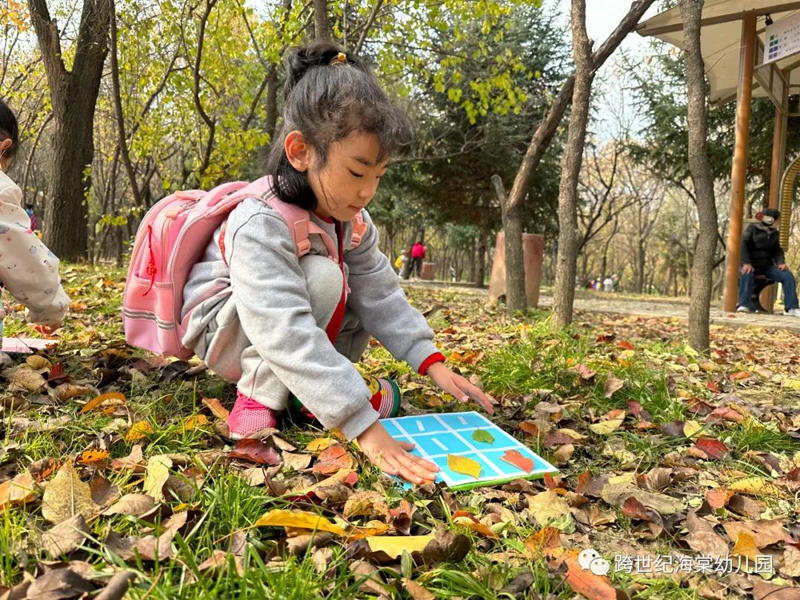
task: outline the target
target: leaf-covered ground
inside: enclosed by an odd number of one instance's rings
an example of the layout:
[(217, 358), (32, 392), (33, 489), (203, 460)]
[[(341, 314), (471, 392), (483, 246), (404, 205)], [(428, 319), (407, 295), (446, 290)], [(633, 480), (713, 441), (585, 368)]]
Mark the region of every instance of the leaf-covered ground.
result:
[[(411, 300), (426, 314), (451, 364), (475, 378), (500, 401), (495, 421), (561, 469), (560, 476), (458, 493), (431, 486), (406, 492), (366, 463), (356, 448), (311, 425), (285, 419), (280, 432), (230, 448), (220, 436), (236, 390), (194, 363), (170, 362), (124, 345), (119, 314), (123, 274), (114, 270), (72, 266), (63, 271), (74, 308), (57, 347), (40, 355), (3, 358), (0, 400), (0, 598), (224, 598), (572, 598), (746, 598), (784, 600), (800, 598), (800, 336), (779, 330), (715, 328), (711, 356), (698, 356), (684, 346), (685, 328), (675, 321), (581, 313), (572, 331), (552, 333), (544, 311), (515, 320), (482, 305), (483, 297), (440, 289), (408, 289)], [(472, 409), (440, 395), (376, 344), (362, 366), (366, 372), (397, 377), (405, 395), (404, 412)], [(21, 321), (8, 318), (5, 335), (33, 335)]]

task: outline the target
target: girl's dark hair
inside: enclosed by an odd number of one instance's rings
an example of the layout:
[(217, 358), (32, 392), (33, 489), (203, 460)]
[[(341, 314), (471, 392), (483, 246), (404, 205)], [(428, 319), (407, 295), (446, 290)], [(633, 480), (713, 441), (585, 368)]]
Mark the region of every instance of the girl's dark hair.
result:
[(308, 182), (308, 173), (294, 170), (285, 153), (285, 139), (289, 132), (299, 130), (315, 152), (321, 166), (325, 165), (331, 144), (344, 139), (354, 132), (376, 135), (379, 141), (380, 153), (378, 160), (407, 151), (413, 139), (412, 127), (404, 113), (392, 103), (366, 65), (358, 57), (345, 53), (347, 63), (330, 64), (342, 51), (335, 45), (325, 41), (305, 47), (293, 49), (286, 60), (286, 81), (284, 91), (283, 123), (271, 142), (266, 167), (267, 174), (272, 176), (272, 190), (282, 201), (297, 205), (307, 210), (315, 210), (318, 203)]
[(3, 157), (12, 157), (16, 155), (19, 144), (19, 132), (17, 120), (13, 112), (4, 101), (0, 98), (0, 142), (9, 139), (13, 140), (11, 146), (7, 148), (3, 154)]

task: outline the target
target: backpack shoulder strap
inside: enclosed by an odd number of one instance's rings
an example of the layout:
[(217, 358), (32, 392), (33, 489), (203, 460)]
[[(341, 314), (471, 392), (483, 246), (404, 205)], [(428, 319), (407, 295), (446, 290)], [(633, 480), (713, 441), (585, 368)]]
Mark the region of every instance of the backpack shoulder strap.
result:
[(317, 234), (321, 236), (330, 257), (337, 262), (339, 261), (338, 250), (335, 244), (329, 235), (319, 226), (311, 222), (309, 212), (295, 205), (283, 202), (273, 195), (264, 200), (284, 218), (294, 239), (298, 258), (303, 256), (309, 252), (311, 247), (308, 234)]

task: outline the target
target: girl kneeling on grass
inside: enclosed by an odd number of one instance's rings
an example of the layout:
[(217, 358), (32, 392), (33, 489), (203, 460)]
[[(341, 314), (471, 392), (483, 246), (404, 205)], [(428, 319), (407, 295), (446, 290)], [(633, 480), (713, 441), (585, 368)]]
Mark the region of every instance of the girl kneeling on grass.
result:
[[(18, 302), (26, 306), (28, 310), (27, 319), (39, 333), (50, 334), (60, 326), (69, 307), (69, 300), (60, 283), (59, 260), (39, 239), (33, 232), (30, 218), (22, 206), (22, 191), (6, 173), (10, 168), (19, 147), (19, 130), (15, 115), (5, 103), (0, 99), (0, 295), (4, 286)], [(4, 311), (0, 296), (0, 341), (2, 341)]]
[[(365, 65), (327, 42), (295, 51), (288, 58), (283, 123), (272, 144), (267, 166), (276, 198), (310, 211), (312, 221), (335, 241), (341, 261), (332, 260), (320, 235), (310, 234), (311, 251), (298, 260), (292, 235), (280, 214), (261, 200), (246, 199), (232, 211), (226, 223), (217, 230), (202, 259), (193, 268), (184, 291), (184, 315), (192, 312), (183, 341), (219, 375), (237, 382), (237, 400), (229, 418), (231, 437), (238, 439), (276, 424), (276, 413), (299, 402), (327, 428), (337, 428), (349, 439), (356, 438), (365, 454), (384, 471), (417, 483), (434, 480), (439, 467), (410, 453), (413, 445), (393, 440), (378, 419), (397, 415), (400, 394), (395, 382), (383, 379), (365, 382), (355, 367), (373, 334), (396, 358), (407, 361), (419, 374), (427, 374), (443, 390), (463, 400), (471, 398), (492, 413), (490, 397), (445, 366), (424, 317), (408, 303), (387, 257), (378, 250), (378, 232), (365, 210), (362, 214), (366, 229), (360, 244), (352, 249), (353, 219), (370, 203), (392, 155), (409, 148), (413, 136), (408, 119), (389, 99)], [(203, 300), (229, 285), (230, 295)]]

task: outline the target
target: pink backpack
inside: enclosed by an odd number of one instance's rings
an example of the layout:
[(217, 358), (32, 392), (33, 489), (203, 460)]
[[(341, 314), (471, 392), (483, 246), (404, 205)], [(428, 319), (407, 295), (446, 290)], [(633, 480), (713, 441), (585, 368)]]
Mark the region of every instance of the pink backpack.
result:
[[(318, 226), (310, 221), (309, 212), (297, 206), (282, 202), (271, 193), (270, 177), (263, 177), (252, 183), (236, 182), (223, 184), (207, 192), (200, 190), (179, 191), (157, 202), (147, 213), (137, 230), (123, 297), (123, 323), (127, 343), (163, 355), (187, 359), (194, 353), (181, 343), (190, 314), (181, 320), (184, 287), (194, 264), (202, 257), (215, 231), (227, 218), (230, 212), (244, 199), (255, 198), (266, 202), (285, 219), (294, 239), (298, 258), (308, 253), (311, 246), (308, 236), (314, 234), (321, 235), (330, 257), (338, 262), (338, 251), (330, 237)], [(357, 247), (368, 227), (359, 212), (354, 218), (351, 248)]]

